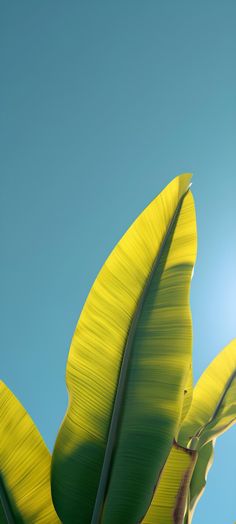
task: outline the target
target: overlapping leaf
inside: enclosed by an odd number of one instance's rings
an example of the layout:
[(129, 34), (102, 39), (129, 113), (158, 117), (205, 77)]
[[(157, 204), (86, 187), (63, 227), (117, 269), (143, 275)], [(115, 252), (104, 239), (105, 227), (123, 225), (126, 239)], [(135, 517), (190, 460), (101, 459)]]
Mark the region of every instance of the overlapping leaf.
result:
[[(171, 450), (163, 469), (158, 483), (155, 488), (151, 504), (143, 521), (144, 524), (176, 524), (176, 522), (182, 523), (189, 493), (189, 485), (191, 480), (191, 476), (197, 459), (197, 452), (186, 449), (174, 442)], [(193, 381), (192, 364), (191, 362), (184, 385), (184, 398), (180, 422), (181, 424), (187, 414), (191, 404), (193, 388)]]
[[(222, 433), (236, 421), (236, 339), (234, 339), (211, 363), (200, 378), (194, 389), (191, 407), (181, 427), (178, 439), (178, 442), (184, 446), (190, 445), (195, 448), (199, 449), (206, 443), (212, 440)], [(192, 438), (192, 444), (189, 443)]]
[(185, 448), (183, 448), (176, 443), (174, 443), (169, 456), (161, 474), (159, 482), (156, 488), (152, 502), (146, 515), (141, 524), (182, 524), (185, 512), (190, 483), (192, 475), (197, 458), (197, 451), (193, 451)]
[(190, 176), (182, 175), (174, 180), (141, 214), (117, 245), (100, 272), (91, 290), (78, 323), (72, 342), (67, 365), (67, 384), (69, 392), (69, 406), (58, 436), (53, 455), (52, 470), (52, 492), (55, 505), (63, 523), (101, 524), (136, 524), (146, 512), (153, 490), (171, 447), (176, 431), (183, 401), (184, 384), (191, 360), (192, 331), (189, 304), (189, 286), (196, 253), (195, 217), (192, 194), (188, 191)]
[[(178, 452), (173, 448), (168, 458), (161, 477), (160, 482), (155, 491), (151, 506), (145, 518), (144, 523), (157, 524), (177, 522), (176, 517), (176, 498), (173, 497), (173, 493), (177, 492), (177, 480), (181, 470), (183, 475), (189, 474), (188, 480), (190, 484), (189, 497), (187, 490), (181, 487), (181, 478), (179, 485), (182, 495), (182, 503), (188, 505), (187, 514), (185, 518), (185, 524), (190, 524), (197, 503), (203, 493), (206, 483), (206, 477), (213, 460), (213, 439), (233, 424), (236, 419), (236, 342), (234, 339), (212, 362), (202, 376), (194, 389), (192, 403), (189, 410), (189, 398), (185, 398), (181, 419), (183, 420), (177, 440), (186, 446), (180, 447)], [(185, 473), (185, 451), (188, 452), (187, 446), (193, 449), (197, 449), (199, 454), (194, 470), (188, 470), (187, 465)], [(190, 372), (184, 389), (191, 399), (191, 373)], [(179, 521), (181, 522), (182, 514)], [(183, 413), (186, 415), (184, 419)], [(193, 476), (191, 481), (192, 471)]]
[(199, 451), (197, 460), (192, 477), (190, 485), (189, 503), (188, 512), (188, 518), (187, 523), (190, 524), (192, 520), (195, 508), (201, 497), (204, 491), (206, 484), (208, 473), (210, 469), (213, 462), (214, 448), (214, 441), (210, 441), (202, 447)]
[(51, 498), (50, 479), (50, 455), (38, 431), (33, 422), (21, 404), (3, 382), (0, 382), (0, 509), (0, 522), (11, 524), (55, 524), (60, 522), (54, 509)]

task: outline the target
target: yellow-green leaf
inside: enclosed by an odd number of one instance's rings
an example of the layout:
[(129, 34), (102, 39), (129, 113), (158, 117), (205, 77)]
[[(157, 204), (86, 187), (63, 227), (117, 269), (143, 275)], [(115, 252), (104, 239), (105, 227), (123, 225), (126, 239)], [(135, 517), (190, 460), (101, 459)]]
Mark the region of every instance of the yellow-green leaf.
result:
[[(186, 502), (189, 490), (189, 484), (196, 459), (197, 453), (189, 450), (180, 446), (175, 441), (161, 474), (160, 479), (155, 488), (154, 494), (151, 505), (144, 519), (143, 523), (162, 524), (166, 524), (178, 522), (182, 523)], [(192, 398), (193, 382), (192, 364), (191, 362), (184, 387), (184, 398), (180, 424), (183, 421), (190, 407)], [(181, 498), (179, 495), (181, 492)]]
[(197, 451), (187, 449), (180, 446), (175, 442), (172, 448), (162, 472), (160, 478), (159, 482), (156, 488), (152, 502), (145, 517), (142, 522), (142, 524), (182, 524), (183, 522), (191, 478), (197, 458)]
[(192, 477), (190, 485), (189, 507), (188, 510), (189, 515), (188, 518), (188, 524), (192, 522), (193, 515), (197, 504), (203, 494), (206, 485), (207, 477), (209, 471), (213, 462), (214, 448), (214, 441), (210, 441), (202, 447), (199, 451), (197, 460)]
[(189, 191), (190, 175), (183, 175), (173, 180), (151, 203), (137, 219), (118, 243), (101, 270), (89, 294), (81, 315), (71, 344), (66, 375), (69, 394), (69, 405), (54, 448), (52, 464), (52, 486), (53, 500), (63, 524), (73, 522), (84, 524), (136, 524), (146, 512), (154, 486), (169, 452), (178, 426), (183, 400), (183, 390), (191, 359), (192, 332), (189, 299), (190, 281), (196, 254), (196, 229), (193, 199)]
[(21, 404), (3, 382), (0, 382), (0, 500), (1, 510), (0, 514), (1, 522), (4, 522), (3, 514), (7, 515), (6, 521), (10, 524), (31, 524), (33, 523), (52, 524), (60, 522), (54, 509), (51, 498), (50, 479), (50, 455), (44, 443), (42, 438), (33, 422)]
[(182, 411), (181, 415), (181, 419), (180, 423), (182, 424), (182, 423), (185, 418), (186, 417), (191, 405), (192, 400), (193, 388), (193, 379), (192, 362), (191, 362), (184, 387), (184, 398)]
[(194, 389), (192, 403), (189, 411), (181, 427), (178, 438), (178, 442), (184, 446), (190, 446), (198, 449), (206, 443), (222, 433), (236, 421), (236, 339), (234, 339), (211, 363), (200, 378)]

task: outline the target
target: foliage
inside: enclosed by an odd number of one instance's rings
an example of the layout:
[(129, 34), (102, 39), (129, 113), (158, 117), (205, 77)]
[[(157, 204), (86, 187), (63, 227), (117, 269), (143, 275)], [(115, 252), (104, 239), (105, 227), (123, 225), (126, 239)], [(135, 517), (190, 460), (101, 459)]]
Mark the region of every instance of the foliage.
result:
[(185, 174), (177, 177), (160, 193), (138, 217), (113, 250), (95, 280), (82, 311), (72, 341), (67, 364), (66, 379), (69, 396), (68, 408), (59, 431), (51, 457), (34, 423), (19, 402), (2, 382), (0, 388), (0, 523), (19, 523), (112, 524), (189, 524), (198, 501), (205, 488), (207, 473), (212, 463), (214, 440), (236, 421), (236, 340), (232, 341), (209, 366), (193, 390), (192, 383), (192, 326), (189, 300), (190, 286), (196, 255), (196, 222), (193, 198), (190, 189), (191, 175)]

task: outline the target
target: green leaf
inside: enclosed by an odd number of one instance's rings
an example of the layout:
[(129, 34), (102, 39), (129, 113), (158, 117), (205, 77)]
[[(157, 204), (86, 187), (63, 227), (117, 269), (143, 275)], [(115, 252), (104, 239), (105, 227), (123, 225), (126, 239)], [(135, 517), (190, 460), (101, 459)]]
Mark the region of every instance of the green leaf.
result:
[(182, 424), (182, 423), (185, 418), (186, 417), (191, 405), (193, 392), (193, 377), (192, 362), (191, 362), (184, 387), (184, 398), (182, 411), (181, 415), (181, 419), (180, 423)]
[(189, 517), (188, 524), (191, 523), (196, 506), (200, 499), (203, 494), (206, 485), (207, 477), (209, 471), (211, 467), (213, 462), (214, 450), (214, 441), (210, 441), (202, 447), (199, 451), (197, 460), (192, 477), (190, 485), (189, 508)]
[[(206, 484), (206, 477), (213, 460), (213, 442), (211, 441), (201, 447), (201, 442), (210, 436), (219, 434), (230, 426), (234, 420), (236, 415), (235, 408), (236, 398), (235, 385), (236, 357), (235, 353), (236, 345), (234, 340), (211, 364), (201, 378), (199, 382), (196, 386), (193, 393), (193, 403), (189, 411), (189, 399), (185, 399), (181, 420), (183, 420), (184, 414), (188, 413), (182, 425), (182, 429), (193, 419), (192, 412), (196, 398), (201, 400), (198, 405), (201, 417), (203, 414), (203, 407), (205, 399), (203, 392), (209, 384), (215, 384), (215, 392), (217, 396), (213, 410), (214, 416), (210, 416), (210, 422), (204, 426), (204, 431), (201, 437), (196, 435), (186, 439), (190, 446), (197, 447), (199, 454), (195, 467), (188, 470), (185, 454), (188, 450), (184, 447), (177, 450), (173, 448), (164, 467), (159, 483), (156, 488), (152, 502), (143, 522), (146, 524), (169, 524), (183, 521), (183, 509), (184, 505), (187, 501), (188, 490), (183, 488), (182, 484), (181, 472), (185, 480), (185, 465), (186, 469), (188, 484), (191, 480), (188, 507), (185, 524), (190, 523), (192, 519), (195, 507), (203, 492)], [(185, 385), (185, 392), (191, 399), (191, 369)], [(175, 511), (178, 506), (176, 502), (178, 492), (181, 492), (181, 501), (182, 505), (179, 511)], [(219, 389), (218, 375), (223, 374), (221, 385), (224, 384), (223, 391)], [(206, 399), (207, 405), (209, 406), (209, 390)], [(183, 433), (181, 428), (180, 435)], [(213, 400), (211, 395), (210, 401)], [(192, 481), (191, 476), (193, 471)]]
[(193, 449), (199, 449), (206, 443), (210, 441), (228, 429), (236, 420), (236, 339), (234, 339), (211, 363), (200, 378), (194, 389), (192, 403), (187, 415), (181, 427), (177, 441), (182, 445), (191, 447)]
[(197, 458), (198, 452), (184, 448), (180, 446), (175, 442), (161, 474), (159, 482), (156, 488), (152, 502), (145, 517), (142, 522), (142, 524), (182, 524), (185, 512), (190, 483), (192, 475)]
[(192, 331), (189, 298), (190, 281), (196, 254), (196, 233), (194, 203), (189, 189), (190, 175), (183, 175), (173, 180), (136, 220), (114, 249), (98, 275), (86, 301), (73, 338), (68, 359), (66, 376), (69, 395), (69, 405), (54, 448), (52, 463), (52, 491), (55, 507), (64, 524), (73, 522), (84, 524), (136, 524), (145, 514), (150, 502), (153, 490), (172, 445), (177, 429), (182, 406), (184, 385), (191, 361)]
[[(182, 523), (188, 496), (191, 477), (197, 457), (197, 452), (186, 449), (174, 442), (171, 450), (163, 469), (158, 483), (155, 489), (151, 504), (145, 517), (142, 523), (151, 524), (170, 524), (178, 522)], [(184, 386), (184, 398), (181, 416), (181, 422), (183, 421), (190, 407), (191, 403), (193, 387), (193, 382), (192, 363), (191, 363)]]
[(0, 479), (0, 524), (9, 524), (11, 523), (7, 521), (6, 514), (3, 508), (3, 505), (1, 501), (2, 500), (2, 496), (3, 496), (1, 488), (2, 486), (2, 482)]
[(21, 404), (3, 382), (0, 382), (0, 494), (0, 522), (11, 524), (52, 524), (60, 522), (54, 509), (51, 498), (50, 481), (50, 455), (38, 431), (33, 422)]

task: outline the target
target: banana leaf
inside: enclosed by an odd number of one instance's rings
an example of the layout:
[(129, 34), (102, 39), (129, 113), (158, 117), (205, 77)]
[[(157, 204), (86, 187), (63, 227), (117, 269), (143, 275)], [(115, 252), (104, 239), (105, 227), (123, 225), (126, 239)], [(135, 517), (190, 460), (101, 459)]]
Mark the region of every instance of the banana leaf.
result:
[(188, 520), (186, 520), (187, 524), (191, 523), (196, 506), (202, 496), (205, 489), (208, 474), (213, 462), (214, 450), (214, 441), (210, 441), (202, 447), (199, 451), (197, 460), (192, 477), (190, 485), (189, 503), (188, 512)]
[(0, 522), (10, 524), (52, 524), (60, 522), (53, 507), (51, 496), (50, 481), (50, 454), (45, 445), (41, 436), (32, 420), (23, 407), (13, 394), (2, 381), (0, 384)]
[(203, 445), (212, 440), (225, 431), (236, 421), (236, 339), (234, 339), (210, 364), (200, 378), (194, 389), (192, 403), (187, 415), (181, 427), (178, 438), (178, 443), (184, 446), (188, 446), (194, 449), (200, 449)]
[(182, 524), (184, 518), (188, 494), (192, 475), (197, 459), (197, 451), (187, 449), (180, 446), (175, 442), (161, 474), (160, 479), (155, 491), (151, 504), (145, 517), (142, 522), (142, 524)]
[(173, 180), (148, 206), (127, 231), (108, 258), (93, 285), (85, 304), (73, 337), (67, 364), (66, 379), (69, 396), (69, 404), (57, 438), (52, 458), (52, 494), (55, 507), (64, 524), (73, 522), (84, 524), (137, 524), (144, 516), (150, 503), (152, 494), (173, 442), (179, 422), (183, 401), (184, 386), (191, 362), (192, 330), (189, 302), (190, 281), (196, 254), (196, 229), (193, 199), (189, 189), (190, 175), (182, 175)]

